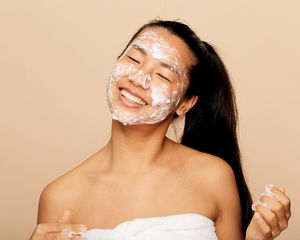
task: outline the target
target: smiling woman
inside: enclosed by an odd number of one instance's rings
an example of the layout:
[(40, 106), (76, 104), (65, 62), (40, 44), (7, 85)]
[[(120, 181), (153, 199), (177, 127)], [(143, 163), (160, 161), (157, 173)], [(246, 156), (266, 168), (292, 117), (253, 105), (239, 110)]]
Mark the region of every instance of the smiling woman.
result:
[[(188, 26), (178, 22), (164, 21), (153, 21), (143, 26), (133, 37), (117, 60), (108, 81), (107, 92), (107, 99), (112, 115), (112, 129), (110, 141), (101, 149), (81, 164), (47, 186), (41, 195), (39, 209), (38, 224), (30, 240), (55, 239), (76, 239), (99, 240), (104, 239), (121, 240), (166, 240), (170, 239), (189, 240), (229, 239), (233, 240), (248, 239), (274, 239), (287, 226), (290, 215), (290, 202), (282, 187), (268, 186), (267, 191), (253, 206), (254, 214), (251, 208), (252, 201), (244, 177), (241, 165), (239, 148), (236, 135), (236, 108), (234, 95), (228, 75), (221, 59), (210, 45), (200, 40)], [(165, 136), (167, 130), (172, 121), (179, 116), (185, 116), (185, 125), (181, 144), (172, 141)]]

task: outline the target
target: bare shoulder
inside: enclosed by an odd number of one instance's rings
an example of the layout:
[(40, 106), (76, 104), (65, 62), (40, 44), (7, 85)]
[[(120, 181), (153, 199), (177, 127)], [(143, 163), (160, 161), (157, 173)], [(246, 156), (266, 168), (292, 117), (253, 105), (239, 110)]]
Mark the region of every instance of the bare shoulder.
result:
[(74, 204), (74, 199), (80, 199), (78, 194), (83, 194), (85, 190), (88, 183), (88, 170), (94, 156), (95, 155), (91, 156), (80, 164), (69, 171), (48, 184), (43, 190), (40, 196), (38, 214), (38, 223), (44, 223), (57, 222), (65, 210), (70, 210)]
[(213, 155), (206, 153), (197, 151), (187, 147), (181, 145), (180, 147), (182, 153), (185, 158), (184, 160), (185, 164), (185, 173), (187, 177), (194, 186), (194, 190), (204, 191), (211, 196), (212, 201), (215, 203), (217, 208), (220, 209), (227, 203), (230, 204), (230, 203), (235, 204), (239, 209), (239, 195), (238, 193), (235, 175), (231, 167), (225, 160)]
[(71, 171), (58, 178), (50, 183), (45, 187), (41, 193), (39, 202), (38, 219), (38, 223), (44, 223), (57, 222), (62, 214), (64, 210), (68, 210), (66, 204), (68, 201), (77, 191), (75, 186), (77, 181), (76, 172), (75, 174), (73, 169)]
[[(182, 150), (187, 158), (185, 159), (187, 164), (185, 166), (188, 177), (193, 180), (194, 188), (197, 192), (197, 189), (203, 193), (203, 189), (205, 190), (205, 194), (209, 195), (211, 200), (214, 204), (216, 211), (215, 222), (216, 230), (220, 236), (241, 236), (240, 229), (240, 220), (241, 216), (239, 195), (235, 175), (229, 164), (224, 160), (216, 156), (198, 151), (182, 146)], [(231, 228), (232, 232), (228, 235), (228, 229)]]
[(227, 162), (223, 159), (213, 155), (206, 153), (197, 151), (193, 149), (181, 145), (180, 148), (181, 153), (185, 156), (184, 160), (185, 164), (185, 168), (190, 176), (202, 182), (203, 180), (212, 187), (216, 188), (220, 187), (224, 188), (225, 183), (235, 183), (235, 179), (233, 170)]

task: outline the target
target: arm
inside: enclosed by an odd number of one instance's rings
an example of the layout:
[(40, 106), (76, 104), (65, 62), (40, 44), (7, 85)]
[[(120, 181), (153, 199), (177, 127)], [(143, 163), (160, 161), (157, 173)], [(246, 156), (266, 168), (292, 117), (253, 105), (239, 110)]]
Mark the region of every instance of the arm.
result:
[(59, 182), (53, 182), (48, 185), (42, 192), (40, 196), (38, 211), (38, 217), (37, 222), (38, 224), (43, 223), (47, 223), (56, 222), (59, 218), (65, 209), (62, 205), (62, 202), (64, 202), (64, 194), (61, 193), (60, 188), (61, 188)]
[(199, 179), (202, 183), (205, 182), (212, 195), (211, 201), (213, 202), (217, 211), (214, 220), (218, 239), (226, 239), (267, 240), (272, 240), (277, 236), (287, 227), (289, 219), (291, 215), (290, 206), (290, 199), (287, 197), (283, 188), (269, 186), (267, 193), (269, 194), (262, 194), (259, 199), (260, 204), (255, 203), (254, 205), (256, 213), (254, 215), (246, 231), (246, 237), (245, 239), (242, 233), (241, 220), (241, 213), (239, 196), (234, 174), (230, 166), (223, 160), (210, 155), (208, 155), (209, 161), (209, 166), (204, 169), (201, 165), (201, 169), (193, 168), (197, 172), (201, 170), (207, 174)]
[(230, 166), (226, 163), (222, 161), (216, 169), (213, 183), (215, 187), (215, 197), (218, 210), (218, 215), (215, 222), (216, 232), (219, 240), (229, 240), (227, 239), (235, 240), (239, 240), (243, 239), (242, 229), (241, 224), (241, 213), (239, 195), (236, 183), (234, 174)]

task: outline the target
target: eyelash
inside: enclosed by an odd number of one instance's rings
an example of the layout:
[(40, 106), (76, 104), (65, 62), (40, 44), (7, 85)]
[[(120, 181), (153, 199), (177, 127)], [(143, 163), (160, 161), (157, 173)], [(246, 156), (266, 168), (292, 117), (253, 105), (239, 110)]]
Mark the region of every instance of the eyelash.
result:
[(159, 73), (157, 73), (157, 75), (164, 79), (168, 81), (170, 81), (170, 79), (168, 79), (168, 78), (164, 76)]
[(140, 62), (136, 59), (130, 56), (127, 56), (128, 58), (136, 63), (140, 64)]
[[(126, 56), (132, 61), (139, 64), (141, 63), (136, 59), (128, 55)], [(158, 76), (168, 81), (169, 81), (171, 80), (161, 74), (160, 73), (156, 73)]]

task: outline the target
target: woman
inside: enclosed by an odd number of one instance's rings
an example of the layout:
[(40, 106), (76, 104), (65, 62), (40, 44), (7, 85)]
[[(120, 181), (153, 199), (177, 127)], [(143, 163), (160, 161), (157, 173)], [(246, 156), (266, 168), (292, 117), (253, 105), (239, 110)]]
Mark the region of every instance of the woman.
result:
[[(31, 240), (44, 239), (144, 239), (176, 239), (180, 240), (197, 239), (273, 239), (287, 226), (290, 215), (290, 202), (283, 189), (269, 185), (258, 201), (253, 205), (254, 217), (251, 208), (252, 201), (242, 171), (239, 149), (236, 136), (236, 109), (235, 100), (231, 85), (223, 63), (212, 47), (199, 39), (189, 27), (179, 22), (161, 21), (152, 21), (142, 27), (133, 37), (118, 59), (109, 79), (107, 90), (107, 100), (113, 116), (111, 138), (107, 145), (77, 167), (47, 186), (41, 194), (37, 226), (32, 236)], [(181, 144), (176, 143), (165, 137), (168, 127), (175, 118), (185, 116), (185, 124)]]

